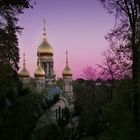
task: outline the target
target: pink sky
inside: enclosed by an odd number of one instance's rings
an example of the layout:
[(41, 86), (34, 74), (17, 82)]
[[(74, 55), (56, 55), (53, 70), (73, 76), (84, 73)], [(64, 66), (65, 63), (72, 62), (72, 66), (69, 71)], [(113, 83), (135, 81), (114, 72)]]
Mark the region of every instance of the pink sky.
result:
[(21, 59), (20, 60), (20, 66), (22, 69), (22, 55), (24, 51), (26, 55), (26, 66), (29, 71), (31, 76), (33, 76), (36, 66), (37, 55), (36, 54), (38, 46), (40, 45), (42, 40), (43, 26), (43, 19), (46, 18), (46, 30), (48, 41), (54, 49), (54, 66), (57, 76), (57, 77), (61, 77), (61, 73), (65, 66), (65, 53), (68, 49), (69, 60), (69, 64), (73, 72), (73, 76), (74, 78), (78, 77), (81, 73), (83, 68), (89, 65), (95, 67), (96, 64), (101, 63), (102, 57), (102, 53), (106, 48), (108, 46), (108, 42), (103, 38), (109, 31), (113, 26), (114, 18), (109, 15), (103, 8), (101, 4), (100, 4), (98, 0), (36, 0), (36, 4), (33, 9), (27, 10), (24, 14), (20, 16), (20, 21), (19, 23), (24, 29), (19, 37), (20, 38), (19, 42), (20, 54)]

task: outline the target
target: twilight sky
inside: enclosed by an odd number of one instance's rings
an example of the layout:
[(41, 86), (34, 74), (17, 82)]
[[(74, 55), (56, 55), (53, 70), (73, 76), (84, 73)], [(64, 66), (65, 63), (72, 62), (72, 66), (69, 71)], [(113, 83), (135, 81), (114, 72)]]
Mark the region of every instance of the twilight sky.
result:
[(65, 66), (65, 53), (68, 49), (69, 64), (73, 72), (73, 76), (74, 78), (78, 77), (81, 73), (83, 68), (84, 68), (88, 65), (95, 67), (95, 65), (101, 63), (102, 57), (102, 53), (106, 48), (108, 46), (108, 42), (103, 38), (109, 31), (113, 26), (114, 22), (114, 18), (107, 13), (99, 2), (98, 0), (35, 0), (36, 4), (33, 9), (26, 10), (24, 14), (20, 16), (19, 26), (20, 24), (24, 29), (19, 37), (20, 38), (19, 42), (20, 54), (21, 59), (20, 60), (20, 66), (22, 69), (22, 55), (25, 51), (26, 59), (26, 66), (29, 71), (32, 77), (36, 68), (37, 52), (38, 45), (39, 46), (42, 40), (43, 26), (43, 19), (46, 19), (46, 27), (47, 39), (50, 44), (54, 50), (54, 66), (57, 76), (60, 77), (63, 70)]

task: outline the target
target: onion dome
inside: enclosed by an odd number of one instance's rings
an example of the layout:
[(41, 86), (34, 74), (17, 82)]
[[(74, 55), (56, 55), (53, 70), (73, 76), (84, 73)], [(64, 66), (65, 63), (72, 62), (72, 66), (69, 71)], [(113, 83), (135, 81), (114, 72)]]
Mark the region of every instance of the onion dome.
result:
[(66, 66), (64, 70), (63, 71), (62, 75), (65, 76), (72, 76), (72, 72), (69, 66)]
[(29, 72), (26, 68), (25, 63), (25, 52), (23, 55), (23, 68), (19, 74), (20, 77), (23, 78), (29, 78), (30, 76)]
[(67, 57), (68, 54), (66, 50), (66, 66), (63, 71), (62, 73), (63, 77), (68, 76), (72, 76), (72, 72), (71, 69), (68, 64), (68, 55)]
[(45, 73), (44, 69), (40, 66), (40, 61), (39, 63), (36, 70), (35, 69), (34, 76), (37, 77), (45, 77)]
[(28, 78), (30, 76), (28, 71), (24, 66), (23, 68), (19, 75), (21, 78)]
[(44, 25), (44, 30), (43, 28), (44, 31), (43, 36), (43, 40), (40, 46), (38, 47), (37, 52), (37, 56), (49, 56), (47, 55), (52, 56), (53, 54), (53, 49), (49, 43), (47, 42), (45, 30), (46, 30), (45, 27), (45, 22)]

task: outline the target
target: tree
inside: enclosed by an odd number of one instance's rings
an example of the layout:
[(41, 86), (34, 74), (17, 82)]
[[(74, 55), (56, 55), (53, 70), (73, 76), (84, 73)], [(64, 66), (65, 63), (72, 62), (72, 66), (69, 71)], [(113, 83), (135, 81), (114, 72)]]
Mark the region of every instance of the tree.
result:
[(81, 77), (85, 79), (89, 89), (91, 90), (93, 103), (94, 105), (94, 100), (95, 96), (94, 98), (95, 94), (94, 96), (96, 82), (99, 76), (98, 75), (98, 71), (94, 68), (90, 66), (86, 66), (83, 70), (81, 76)]
[(132, 76), (132, 57), (131, 52), (128, 46), (124, 46), (118, 45), (120, 46), (115, 45), (115, 46), (111, 43), (109, 48), (103, 53), (104, 59), (102, 64), (100, 65), (98, 65), (100, 69), (99, 75), (100, 79), (101, 79), (108, 82), (110, 84), (111, 90), (110, 95), (110, 99), (114, 98), (113, 97), (113, 90), (115, 86), (115, 81), (117, 80), (121, 80), (127, 78), (131, 78)]
[(98, 76), (98, 74), (97, 70), (90, 66), (86, 66), (83, 70), (81, 76), (83, 79), (88, 80), (93, 80), (93, 81), (97, 80)]
[(105, 105), (108, 101), (107, 98), (108, 90), (108, 86), (105, 85), (107, 84), (96, 84), (94, 87), (94, 98), (93, 96), (93, 92), (91, 89), (91, 88), (93, 84), (90, 80), (78, 79), (74, 81), (74, 89), (75, 107), (75, 115), (80, 117), (79, 118), (78, 135), (80, 139), (87, 136), (92, 136), (96, 139), (98, 139), (101, 134), (104, 124), (100, 121), (102, 113), (102, 111)]
[(1, 0), (0, 3), (0, 66), (0, 91), (2, 91), (1, 95), (2, 97), (6, 96), (7, 89), (10, 88), (17, 87), (18, 75), (17, 70), (18, 72), (19, 66), (18, 68), (19, 58), (19, 53), (18, 42), (17, 33), (21, 33), (20, 32), (22, 28), (17, 25), (18, 19), (18, 15), (23, 13), (24, 10), (32, 7), (30, 3), (30, 0), (15, 0), (11, 1), (7, 0)]
[(140, 66), (140, 27), (140, 1), (138, 0), (114, 0), (116, 1), (108, 0), (100, 0), (103, 4), (105, 8), (106, 8), (108, 12), (114, 14), (116, 19), (116, 24), (115, 29), (113, 29), (110, 35), (112, 35), (110, 37), (114, 39), (116, 43), (125, 45), (129, 45), (132, 50), (132, 70), (133, 88), (133, 99), (134, 105), (133, 107), (134, 111), (134, 115), (135, 127), (136, 133), (139, 133), (140, 119), (140, 104), (139, 100), (140, 92), (139, 87), (140, 89), (140, 70), (139, 72)]
[(125, 140), (134, 139), (135, 137), (134, 129), (133, 116), (132, 106), (130, 101), (131, 97), (130, 99), (132, 84), (132, 80), (128, 79), (125, 79), (118, 82), (117, 86), (115, 86), (114, 92), (114, 96), (113, 100), (105, 105), (102, 110), (101, 118), (100, 123), (103, 124), (103, 130), (100, 136), (100, 140), (113, 140), (111, 139), (118, 140)]
[(103, 64), (98, 66), (100, 67), (98, 68), (101, 68), (100, 73), (100, 79), (101, 79), (108, 82), (110, 87), (111, 87), (110, 94), (108, 97), (109, 100), (112, 100), (113, 96), (113, 91), (115, 84), (115, 80), (117, 77), (116, 73), (115, 72), (115, 65), (116, 65), (113, 58), (114, 56), (111, 52), (110, 50), (107, 50), (103, 55), (105, 59), (104, 60)]

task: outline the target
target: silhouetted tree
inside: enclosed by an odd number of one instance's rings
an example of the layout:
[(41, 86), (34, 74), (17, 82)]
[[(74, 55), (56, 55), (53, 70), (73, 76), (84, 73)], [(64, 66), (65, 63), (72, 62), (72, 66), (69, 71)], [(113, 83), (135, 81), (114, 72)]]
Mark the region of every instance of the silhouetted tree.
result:
[(97, 69), (94, 68), (90, 66), (86, 66), (82, 71), (81, 77), (86, 80), (94, 80), (94, 81), (98, 78), (98, 74)]
[(114, 62), (113, 56), (110, 52), (110, 50), (106, 50), (108, 51), (104, 52), (103, 57), (104, 55), (104, 61), (102, 65), (99, 65), (99, 68), (101, 68), (100, 73), (100, 78), (107, 81), (109, 85), (107, 86), (110, 86), (110, 93), (108, 97), (109, 100), (112, 100), (113, 96), (113, 91), (115, 84), (116, 75), (114, 67), (116, 67), (113, 65), (116, 65)]
[(138, 0), (114, 0), (116, 1), (108, 0), (100, 0), (103, 4), (105, 8), (106, 8), (108, 12), (114, 14), (116, 19), (116, 26), (114, 30), (110, 33), (110, 37), (114, 39), (115, 43), (129, 45), (132, 50), (132, 70), (133, 84), (134, 110), (134, 118), (135, 123), (136, 133), (139, 133), (140, 119), (140, 104), (139, 100), (140, 92), (139, 88), (140, 86), (140, 70), (139, 72), (140, 66), (140, 23), (140, 1)]
[[(17, 24), (18, 20), (18, 15), (23, 13), (24, 10), (32, 7), (30, 3), (30, 0), (13, 0), (11, 1), (7, 0), (1, 0), (0, 3), (0, 86), (1, 96), (5, 96), (5, 92), (6, 93), (8, 88), (18, 87), (17, 86), (18, 76), (17, 72), (19, 68), (18, 66), (19, 60), (19, 54), (18, 41), (17, 32), (18, 34), (21, 30), (21, 26), (20, 28)], [(15, 82), (15, 86), (14, 84)]]
[[(116, 45), (111, 46), (103, 53), (104, 59), (101, 65), (98, 65), (100, 69), (99, 75), (100, 79), (107, 80), (110, 85), (111, 89), (110, 96), (111, 100), (113, 97), (113, 91), (115, 84), (115, 80), (120, 80), (126, 78), (131, 78), (132, 76), (132, 55), (130, 48), (127, 46), (123, 46), (119, 45), (119, 47), (116, 43)], [(112, 44), (113, 43), (109, 44), (112, 45)]]

